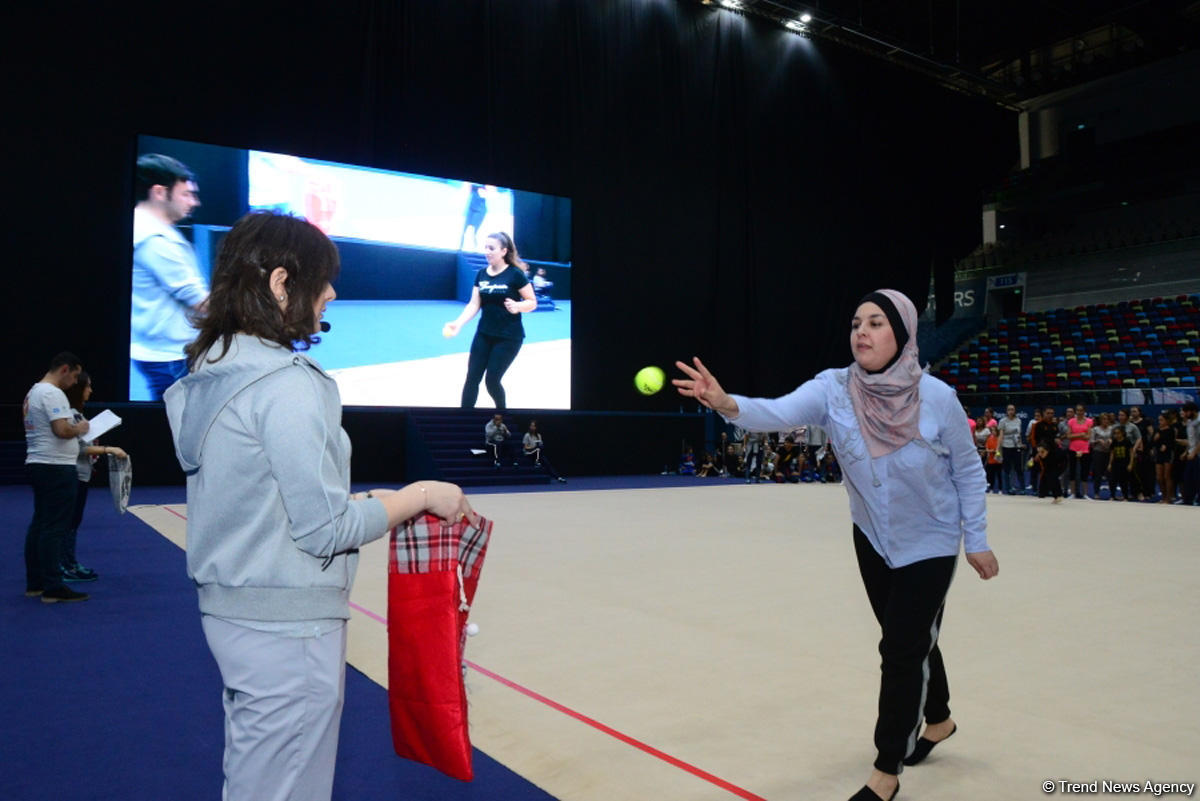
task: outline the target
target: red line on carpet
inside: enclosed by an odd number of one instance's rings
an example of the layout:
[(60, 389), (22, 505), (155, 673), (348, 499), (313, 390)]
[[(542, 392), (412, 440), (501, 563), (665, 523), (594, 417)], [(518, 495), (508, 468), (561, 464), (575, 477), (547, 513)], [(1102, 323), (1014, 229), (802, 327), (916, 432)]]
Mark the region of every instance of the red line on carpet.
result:
[[(614, 738), (748, 801), (767, 801), (761, 797), (681, 760), (557, 702), (468, 660), (464, 660), (468, 667), (524, 695)], [(386, 626), (387, 619), (357, 604), (350, 602), (349, 606)], [(164, 505), (163, 508), (186, 521), (186, 516)]]
[(765, 799), (685, 762), (649, 745), (622, 733), (594, 719), (573, 710), (540, 694), (467, 660), (466, 663), (469, 667), (502, 684), (617, 739), (646, 753), (696, 776), (748, 801), (765, 801)]

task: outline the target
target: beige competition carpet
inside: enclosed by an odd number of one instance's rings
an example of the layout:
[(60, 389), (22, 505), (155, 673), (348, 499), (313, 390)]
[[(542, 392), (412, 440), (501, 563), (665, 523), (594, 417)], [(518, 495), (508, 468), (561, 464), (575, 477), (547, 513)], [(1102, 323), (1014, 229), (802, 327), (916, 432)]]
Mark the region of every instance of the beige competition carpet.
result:
[[(467, 645), (471, 731), (473, 744), (564, 801), (702, 801), (728, 799), (846, 799), (869, 773), (878, 676), (877, 631), (856, 571), (845, 490), (831, 485), (748, 485), (698, 480), (696, 487), (481, 495), (472, 502), (496, 524), (471, 618), (482, 630)], [(1044, 798), (1043, 782), (1099, 782), (1196, 782), (1200, 777), (1200, 509), (1076, 500), (1057, 506), (1030, 498), (989, 496), (989, 539), (1000, 561), (999, 578), (983, 583), (963, 560), (951, 591), (941, 635), (958, 732), (922, 765), (904, 770), (899, 798), (945, 801)], [(349, 662), (380, 684), (386, 684), (386, 539), (365, 548), (354, 593)], [(186, 508), (143, 506), (133, 511), (153, 528), (183, 547)]]

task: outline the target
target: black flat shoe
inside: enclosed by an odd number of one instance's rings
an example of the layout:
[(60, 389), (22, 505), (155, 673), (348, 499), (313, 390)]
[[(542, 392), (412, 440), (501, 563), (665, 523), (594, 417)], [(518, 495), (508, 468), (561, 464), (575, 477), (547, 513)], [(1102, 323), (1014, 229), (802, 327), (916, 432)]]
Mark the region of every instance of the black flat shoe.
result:
[(903, 759), (903, 764), (907, 766), (913, 766), (918, 764), (924, 760), (938, 743), (943, 742), (951, 737), (957, 730), (956, 723), (951, 731), (943, 740), (937, 741), (932, 741), (923, 737), (919, 738), (912, 754)]
[(867, 786), (865, 785), (854, 795), (848, 801), (892, 801), (898, 793), (899, 789), (899, 783), (896, 788), (888, 799), (883, 799)]

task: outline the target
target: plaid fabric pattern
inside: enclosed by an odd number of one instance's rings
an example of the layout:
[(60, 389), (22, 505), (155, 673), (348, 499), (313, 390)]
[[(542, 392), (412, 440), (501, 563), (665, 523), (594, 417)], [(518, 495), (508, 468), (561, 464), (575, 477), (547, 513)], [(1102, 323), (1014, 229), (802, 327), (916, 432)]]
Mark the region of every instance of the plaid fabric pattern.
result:
[(420, 514), (391, 530), (389, 554), (389, 573), (410, 574), (461, 570), (465, 579), (477, 578), (482, 567), (493, 525), (491, 521), (480, 516), (474, 526), (466, 519), (451, 523), (429, 514)]

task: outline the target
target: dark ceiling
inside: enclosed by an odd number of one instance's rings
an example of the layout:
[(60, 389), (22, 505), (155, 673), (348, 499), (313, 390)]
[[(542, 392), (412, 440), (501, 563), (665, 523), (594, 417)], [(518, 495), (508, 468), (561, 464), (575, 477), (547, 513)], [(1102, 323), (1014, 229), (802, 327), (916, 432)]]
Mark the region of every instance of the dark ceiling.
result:
[(1004, 2), (966, 2), (954, 0), (700, 0), (710, 6), (740, 6), (741, 13), (787, 22), (806, 12), (813, 16), (804, 34), (814, 38), (829, 39), (922, 72), (953, 89), (986, 96), (1003, 105), (1015, 107), (1023, 100), (1174, 55), (1200, 46), (1200, 0), (1008, 0)]

